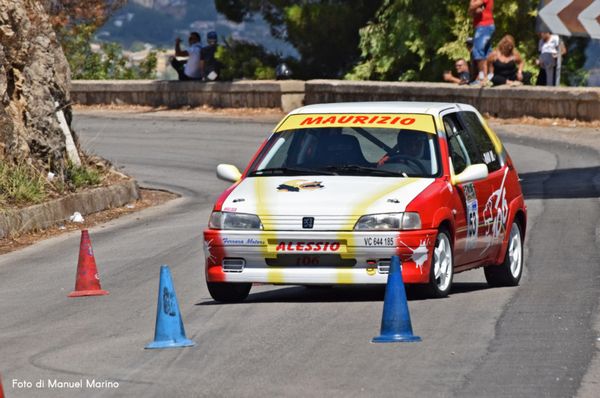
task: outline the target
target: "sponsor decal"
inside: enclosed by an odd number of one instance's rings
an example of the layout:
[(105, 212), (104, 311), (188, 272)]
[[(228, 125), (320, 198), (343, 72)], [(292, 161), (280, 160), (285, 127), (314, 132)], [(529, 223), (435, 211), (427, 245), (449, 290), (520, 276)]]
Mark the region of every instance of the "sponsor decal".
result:
[(414, 262), (417, 267), (422, 275), (423, 271), (423, 264), (427, 261), (429, 252), (428, 251), (427, 246), (429, 242), (428, 238), (420, 241), (419, 246), (413, 249), (401, 241), (399, 242), (413, 252), (410, 256), (410, 260)]
[(484, 236), (486, 243), (486, 245), (482, 252), (483, 255), (499, 237), (504, 230), (505, 232), (508, 213), (508, 207), (506, 199), (506, 194), (505, 183), (508, 171), (508, 168), (506, 168), (500, 187), (490, 195), (483, 210), (484, 223), (487, 227)]
[(297, 129), (308, 128), (347, 127), (354, 127), (389, 128), (400, 129), (404, 127), (416, 130), (421, 130), (435, 135), (435, 127), (433, 121), (433, 116), (422, 114), (296, 114), (287, 116), (276, 128), (274, 132)]
[(365, 237), (363, 238), (364, 242), (364, 246), (382, 246), (386, 247), (395, 246), (394, 237)]
[(295, 180), (291, 180), (280, 184), (277, 188), (278, 191), (289, 192), (298, 192), (301, 190), (315, 190), (320, 189), (324, 187), (320, 181), (311, 181), (300, 179)]
[(216, 257), (212, 254), (211, 250), (212, 248), (212, 244), (213, 240), (212, 239), (207, 241), (205, 239), (204, 244), (204, 250), (206, 259), (208, 263), (210, 263), (216, 260)]
[(469, 250), (476, 246), (478, 231), (479, 220), (478, 217), (478, 205), (475, 188), (474, 188), (473, 184), (465, 184), (463, 187), (465, 195), (466, 212), (467, 230), (467, 237), (465, 246), (465, 250)]
[(310, 116), (305, 117), (300, 123), (300, 126), (323, 125), (347, 124), (352, 125), (363, 125), (367, 124), (386, 125), (392, 125), (399, 124), (405, 126), (413, 125), (417, 119), (409, 117), (404, 118), (400, 116), (393, 117), (389, 116), (381, 116), (377, 115), (373, 116), (369, 115), (332, 115), (330, 116), (318, 116), (314, 117)]
[(237, 212), (237, 208), (231, 207), (225, 207), (221, 210), (223, 211), (228, 212)]
[(496, 155), (493, 150), (489, 150), (489, 151), (483, 154), (484, 163), (489, 164), (493, 162), (497, 159)]
[(336, 241), (332, 242), (322, 241), (279, 241), (276, 247), (276, 252), (339, 252), (342, 243)]
[(232, 239), (227, 237), (223, 237), (222, 239), (223, 245), (249, 246), (266, 245), (266, 242), (262, 240), (252, 238), (240, 239)]

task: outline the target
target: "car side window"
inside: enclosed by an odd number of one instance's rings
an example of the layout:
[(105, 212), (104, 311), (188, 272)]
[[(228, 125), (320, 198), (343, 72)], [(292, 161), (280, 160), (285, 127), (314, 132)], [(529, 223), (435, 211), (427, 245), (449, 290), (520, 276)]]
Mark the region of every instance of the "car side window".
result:
[(463, 127), (456, 113), (451, 113), (443, 117), (443, 121), (448, 139), (448, 145), (454, 171), (455, 174), (459, 174), (468, 166), (472, 164), (476, 164), (481, 156), (475, 145)]
[(497, 152), (491, 139), (477, 116), (474, 112), (465, 111), (460, 113), (461, 120), (469, 134), (475, 142), (476, 146), (481, 154), (481, 159), (476, 163), (483, 163), (487, 165), (489, 172), (498, 171), (501, 167), (500, 157)]

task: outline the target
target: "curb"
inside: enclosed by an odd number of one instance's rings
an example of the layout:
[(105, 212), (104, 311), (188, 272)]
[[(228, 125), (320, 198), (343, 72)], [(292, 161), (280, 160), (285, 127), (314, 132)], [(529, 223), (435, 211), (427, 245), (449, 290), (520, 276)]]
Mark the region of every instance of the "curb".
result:
[(66, 220), (76, 211), (85, 215), (116, 207), (120, 207), (140, 197), (139, 189), (134, 179), (106, 187), (100, 187), (78, 193), (71, 194), (62, 198), (20, 209), (6, 211), (0, 214), (0, 239), (21, 235), (30, 231), (44, 229), (57, 224)]

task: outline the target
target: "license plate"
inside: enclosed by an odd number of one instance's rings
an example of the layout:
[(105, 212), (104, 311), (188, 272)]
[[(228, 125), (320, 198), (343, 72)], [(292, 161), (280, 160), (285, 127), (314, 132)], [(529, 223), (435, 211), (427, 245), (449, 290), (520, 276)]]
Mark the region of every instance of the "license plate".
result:
[(333, 254), (324, 254), (312, 255), (308, 254), (304, 255), (292, 254), (279, 254), (275, 259), (265, 259), (268, 266), (281, 267), (352, 267), (356, 265), (356, 259), (342, 259), (341, 256)]

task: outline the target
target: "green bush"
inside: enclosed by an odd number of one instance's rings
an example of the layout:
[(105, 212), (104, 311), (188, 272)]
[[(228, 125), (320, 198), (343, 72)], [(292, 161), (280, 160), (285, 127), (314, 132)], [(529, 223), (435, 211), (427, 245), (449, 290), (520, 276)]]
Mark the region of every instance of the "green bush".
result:
[(14, 205), (20, 205), (40, 203), (46, 198), (45, 179), (31, 167), (25, 164), (12, 165), (2, 161), (0, 164), (0, 204), (5, 205), (9, 204)]
[(279, 57), (266, 51), (262, 46), (248, 42), (230, 39), (227, 39), (224, 46), (220, 46), (217, 50), (215, 58), (223, 65), (220, 74), (221, 80), (245, 79), (255, 79), (262, 80), (275, 79), (275, 68), (279, 60)]
[(139, 65), (134, 64), (129, 58), (124, 55), (122, 46), (113, 42), (105, 42), (101, 44), (99, 51), (93, 51), (91, 44), (96, 28), (92, 25), (77, 25), (69, 29), (65, 28), (56, 32), (70, 67), (73, 79), (147, 79), (152, 79), (156, 78), (157, 55), (155, 51), (149, 52), (145, 59), (141, 61)]
[(97, 185), (101, 182), (102, 178), (99, 172), (89, 167), (83, 165), (81, 166), (77, 166), (69, 162), (66, 172), (67, 182), (71, 184), (75, 189)]

